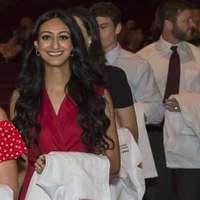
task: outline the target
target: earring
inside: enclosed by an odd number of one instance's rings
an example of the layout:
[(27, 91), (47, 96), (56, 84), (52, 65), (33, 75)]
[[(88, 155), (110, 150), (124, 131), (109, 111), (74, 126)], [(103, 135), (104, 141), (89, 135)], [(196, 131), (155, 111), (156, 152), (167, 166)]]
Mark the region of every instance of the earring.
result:
[(74, 56), (74, 51), (72, 50), (69, 56), (72, 57)]
[(40, 56), (40, 54), (39, 50), (35, 50), (37, 56)]

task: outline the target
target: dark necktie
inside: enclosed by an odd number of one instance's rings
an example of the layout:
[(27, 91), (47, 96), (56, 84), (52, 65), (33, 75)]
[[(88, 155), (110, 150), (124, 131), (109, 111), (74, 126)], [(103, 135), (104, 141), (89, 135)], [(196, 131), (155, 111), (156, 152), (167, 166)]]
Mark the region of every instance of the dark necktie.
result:
[(170, 95), (174, 94), (178, 94), (179, 90), (180, 76), (180, 59), (179, 55), (177, 51), (177, 46), (172, 46), (171, 48), (172, 52), (169, 63), (169, 66), (167, 80), (166, 87), (165, 91), (164, 100), (169, 98)]

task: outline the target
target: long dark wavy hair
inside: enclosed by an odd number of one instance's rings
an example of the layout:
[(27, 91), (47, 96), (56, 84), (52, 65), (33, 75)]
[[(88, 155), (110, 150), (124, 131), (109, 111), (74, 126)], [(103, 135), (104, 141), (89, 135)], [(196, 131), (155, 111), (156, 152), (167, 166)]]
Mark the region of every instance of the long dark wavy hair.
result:
[(100, 70), (100, 73), (104, 74), (105, 72), (105, 63), (106, 61), (104, 55), (105, 55), (104, 52), (100, 39), (100, 35), (98, 23), (97, 23), (96, 19), (90, 11), (89, 9), (81, 6), (73, 6), (75, 7), (71, 7), (66, 11), (70, 14), (75, 17), (75, 16), (79, 18), (82, 22), (84, 26), (86, 29), (87, 33), (91, 38), (91, 43), (89, 47), (88, 48), (88, 52), (92, 61), (93, 64), (95, 64), (96, 68)]
[[(35, 144), (39, 147), (38, 140), (41, 128), (40, 123), (38, 119), (41, 112), (43, 98), (43, 94), (45, 89), (45, 73), (44, 62), (40, 56), (37, 56), (34, 47), (34, 41), (38, 40), (38, 35), (40, 27), (44, 22), (56, 17), (60, 19), (69, 27), (71, 34), (71, 38), (73, 46), (73, 57), (70, 57), (69, 62), (71, 74), (70, 80), (69, 80), (64, 89), (78, 106), (78, 111), (77, 120), (82, 130), (81, 141), (86, 147), (89, 152), (96, 152), (97, 146), (100, 153), (104, 152), (108, 149), (114, 148), (114, 142), (105, 134), (110, 124), (110, 120), (105, 114), (105, 108), (106, 104), (105, 99), (95, 90), (96, 86), (104, 88), (105, 85), (103, 77), (96, 65), (90, 57), (86, 48), (85, 43), (79, 28), (72, 16), (70, 16), (66, 11), (59, 9), (54, 10), (48, 11), (39, 17), (33, 27), (32, 32), (26, 47), (22, 68), (19, 74), (16, 84), (16, 89), (19, 93), (19, 97), (17, 100), (15, 107), (15, 116), (13, 120), (14, 125), (19, 129), (28, 147), (29, 147), (33, 138)], [(109, 146), (108, 140), (113, 144)], [(32, 129), (34, 132), (33, 137), (31, 133)]]

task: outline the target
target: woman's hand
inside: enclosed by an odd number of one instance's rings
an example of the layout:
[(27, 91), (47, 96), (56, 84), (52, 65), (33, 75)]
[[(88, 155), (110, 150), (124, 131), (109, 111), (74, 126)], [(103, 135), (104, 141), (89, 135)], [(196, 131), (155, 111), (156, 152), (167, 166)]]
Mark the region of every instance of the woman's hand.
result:
[(45, 155), (40, 155), (38, 159), (36, 161), (34, 165), (35, 167), (35, 171), (40, 174), (41, 174), (45, 166), (46, 162), (46, 160)]

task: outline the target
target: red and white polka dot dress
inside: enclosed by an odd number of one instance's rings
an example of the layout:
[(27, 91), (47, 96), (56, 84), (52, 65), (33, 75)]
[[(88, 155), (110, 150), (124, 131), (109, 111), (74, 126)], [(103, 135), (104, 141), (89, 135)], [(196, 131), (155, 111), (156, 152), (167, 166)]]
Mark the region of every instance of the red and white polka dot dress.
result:
[(0, 121), (0, 162), (4, 161), (5, 160), (16, 159), (22, 155), (23, 154), (27, 152), (27, 149), (19, 132), (12, 123), (7, 120), (2, 120), (4, 121)]

